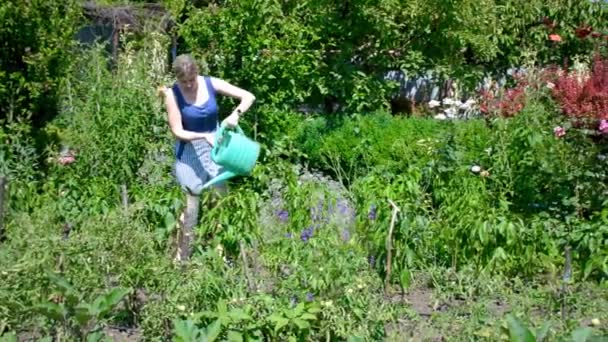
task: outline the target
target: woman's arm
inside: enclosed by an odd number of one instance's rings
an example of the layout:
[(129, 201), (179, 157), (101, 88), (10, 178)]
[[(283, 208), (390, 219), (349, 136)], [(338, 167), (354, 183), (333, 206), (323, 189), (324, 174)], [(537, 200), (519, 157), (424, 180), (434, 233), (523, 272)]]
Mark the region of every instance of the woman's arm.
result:
[(211, 82), (216, 92), (226, 96), (232, 97), (240, 100), (239, 104), (228, 117), (224, 120), (227, 124), (231, 126), (235, 126), (238, 122), (238, 120), (242, 114), (248, 110), (255, 101), (255, 96), (251, 93), (245, 90), (231, 84), (221, 79), (217, 78), (211, 77)]
[(169, 125), (174, 136), (179, 139), (185, 141), (189, 141), (199, 139), (207, 139), (213, 145), (211, 134), (205, 133), (201, 133), (184, 130), (182, 124), (181, 115), (174, 96), (173, 92), (170, 88), (166, 88), (161, 91), (164, 98), (166, 109), (167, 109)]

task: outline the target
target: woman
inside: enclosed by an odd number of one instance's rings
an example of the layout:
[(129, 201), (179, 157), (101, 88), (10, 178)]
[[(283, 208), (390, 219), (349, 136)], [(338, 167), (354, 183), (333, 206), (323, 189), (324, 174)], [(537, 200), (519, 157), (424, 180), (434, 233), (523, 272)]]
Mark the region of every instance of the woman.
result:
[[(240, 104), (235, 108), (229, 116), (222, 121), (222, 125), (233, 127), (237, 125), (242, 114), (248, 110), (255, 100), (254, 95), (223, 80), (213, 77), (200, 75), (196, 62), (190, 54), (184, 54), (176, 57), (173, 66), (173, 71), (176, 77), (176, 83), (170, 88), (161, 89), (161, 93), (164, 97), (171, 132), (177, 138), (175, 149), (176, 159), (174, 171), (177, 181), (186, 193), (186, 207), (179, 220), (181, 230), (178, 234), (176, 261), (188, 259), (191, 253), (190, 245), (193, 235), (193, 229), (198, 220), (199, 206), (199, 197), (203, 191), (202, 186), (209, 180), (215, 177), (222, 171), (220, 167), (212, 161), (210, 153), (214, 142), (214, 135), (219, 123), (216, 94), (233, 97), (240, 100)], [(223, 193), (227, 192), (224, 184), (218, 184), (213, 187)]]

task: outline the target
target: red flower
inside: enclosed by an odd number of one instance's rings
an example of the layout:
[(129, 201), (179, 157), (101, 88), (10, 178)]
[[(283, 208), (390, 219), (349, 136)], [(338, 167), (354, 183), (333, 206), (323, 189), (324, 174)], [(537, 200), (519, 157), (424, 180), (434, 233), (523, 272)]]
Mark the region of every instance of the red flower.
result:
[(581, 26), (575, 29), (575, 33), (578, 38), (583, 39), (590, 35), (591, 34), (593, 30), (591, 26)]
[(549, 34), (548, 39), (549, 37), (549, 40), (556, 42), (561, 42), (562, 40), (561, 36), (557, 34)]
[(602, 37), (601, 36), (602, 34), (598, 32), (594, 32), (590, 35), (594, 38)]
[(559, 104), (564, 114), (569, 117), (575, 119), (586, 119), (590, 118), (598, 120), (608, 119), (608, 60), (596, 56), (589, 76), (582, 80), (578, 74), (574, 73), (565, 73), (559, 76), (555, 82), (556, 87), (552, 89), (553, 96)]

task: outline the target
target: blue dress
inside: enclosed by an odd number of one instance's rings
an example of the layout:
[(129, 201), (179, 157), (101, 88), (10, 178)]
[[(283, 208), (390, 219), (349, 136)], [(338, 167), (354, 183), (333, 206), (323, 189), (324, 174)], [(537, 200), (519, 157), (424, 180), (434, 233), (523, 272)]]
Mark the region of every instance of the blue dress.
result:
[[(198, 139), (190, 141), (182, 141), (178, 139), (175, 145), (175, 153), (176, 157), (175, 170), (175, 176), (182, 189), (194, 195), (200, 195), (202, 191), (202, 186), (209, 180), (215, 177), (222, 172), (221, 168), (211, 160), (211, 152), (212, 146), (208, 143), (206, 139)], [(217, 129), (219, 125), (218, 116), (218, 108), (215, 91), (213, 87), (209, 76), (202, 77), (198, 76), (198, 81), (204, 80), (209, 99), (201, 105), (187, 103), (176, 83), (172, 87), (181, 115), (183, 128), (188, 131), (203, 133), (214, 133)]]

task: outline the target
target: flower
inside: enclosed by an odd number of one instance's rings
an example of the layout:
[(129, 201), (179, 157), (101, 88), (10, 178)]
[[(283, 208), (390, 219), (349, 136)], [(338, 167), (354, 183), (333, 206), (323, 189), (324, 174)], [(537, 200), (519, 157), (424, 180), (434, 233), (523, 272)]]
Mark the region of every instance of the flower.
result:
[(302, 241), (307, 242), (313, 235), (313, 229), (312, 227), (308, 227), (302, 231), (300, 237)]
[(446, 105), (452, 105), (456, 102), (452, 99), (450, 98), (446, 98), (443, 100), (443, 104)]
[(600, 121), (599, 127), (599, 131), (603, 134), (608, 134), (608, 120), (604, 119)]
[(455, 117), (457, 113), (457, 109), (452, 107), (445, 109), (444, 112), (447, 118), (453, 118)]
[(471, 108), (472, 106), (472, 105), (476, 104), (476, 101), (473, 99), (469, 99), (463, 103), (460, 104), (459, 107), (462, 110), (467, 110)]
[(546, 87), (549, 89), (553, 89), (555, 88), (555, 84), (551, 82), (547, 82)]
[(434, 108), (440, 106), (441, 104), (440, 102), (435, 100), (430, 100), (428, 104), (429, 108)]
[(561, 36), (557, 34), (549, 34), (548, 39), (555, 42), (561, 42), (562, 40)]
[(591, 26), (582, 26), (575, 29), (575, 34), (578, 38), (583, 39), (585, 38), (592, 33), (593, 30)]
[(312, 293), (308, 292), (306, 295), (306, 299), (308, 302), (312, 302), (314, 299), (314, 295)]
[(471, 172), (475, 173), (479, 173), (481, 171), (481, 167), (477, 165), (473, 165), (471, 168)]
[(559, 137), (557, 138), (563, 137), (566, 133), (565, 129), (563, 127), (559, 126), (558, 126), (553, 129), (553, 130), (555, 137)]
[(58, 163), (62, 165), (67, 165), (72, 163), (75, 162), (75, 157), (71, 155), (67, 156), (62, 156), (57, 158)]
[(288, 220), (289, 214), (287, 210), (282, 209), (277, 212), (277, 216), (281, 222), (285, 223)]

